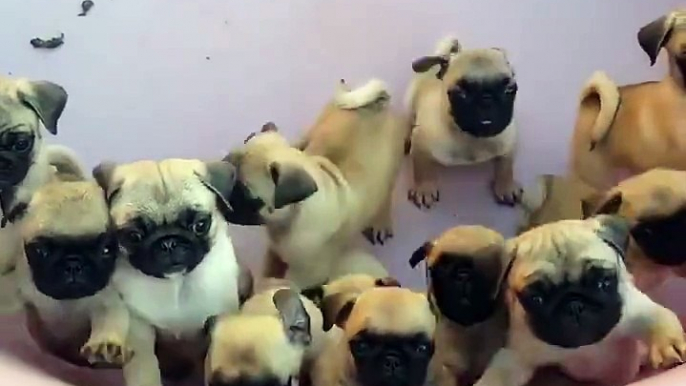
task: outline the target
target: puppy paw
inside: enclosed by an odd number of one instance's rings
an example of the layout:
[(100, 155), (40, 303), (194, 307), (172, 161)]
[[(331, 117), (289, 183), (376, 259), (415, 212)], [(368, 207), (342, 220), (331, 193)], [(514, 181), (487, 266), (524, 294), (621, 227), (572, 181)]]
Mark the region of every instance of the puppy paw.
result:
[(516, 181), (512, 181), (504, 183), (496, 180), (492, 184), (492, 189), (496, 202), (501, 205), (512, 206), (520, 202), (523, 194), (523, 189), (521, 185)]
[(372, 226), (367, 228), (362, 232), (364, 236), (371, 244), (375, 245), (377, 244), (382, 245), (394, 236), (391, 226), (382, 226), (380, 227)]
[(424, 209), (431, 209), (440, 199), (440, 193), (436, 182), (431, 181), (418, 184), (408, 191), (408, 200), (421, 210)]
[(677, 320), (675, 325), (673, 322), (658, 329), (652, 336), (649, 348), (649, 359), (651, 364), (654, 369), (666, 369), (682, 363), (686, 360), (686, 341), (683, 330)]
[(90, 339), (81, 349), (81, 355), (92, 364), (97, 364), (101, 363), (118, 365), (120, 366), (126, 364), (133, 356), (133, 351), (127, 348), (121, 340), (117, 338), (109, 337), (104, 339)]

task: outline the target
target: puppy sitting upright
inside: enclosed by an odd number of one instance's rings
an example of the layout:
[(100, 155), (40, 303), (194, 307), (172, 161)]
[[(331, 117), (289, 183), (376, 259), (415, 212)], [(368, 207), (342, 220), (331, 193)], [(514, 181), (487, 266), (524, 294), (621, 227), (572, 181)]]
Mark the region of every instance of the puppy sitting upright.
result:
[(500, 285), (506, 266), (505, 241), (499, 233), (481, 226), (458, 226), (445, 232), (435, 240), (424, 244), (413, 253), (410, 263), (413, 268), (426, 258), (429, 282), (429, 298), (434, 309), (438, 314), (438, 322), (436, 335), (436, 352), (432, 363), (437, 379), (437, 386), (471, 385), (482, 374), (495, 352), (504, 346), (507, 328), (507, 312), (500, 295)]
[(414, 184), (407, 197), (420, 209), (430, 209), (439, 199), (438, 166), (453, 166), (479, 163), (494, 160), (495, 170), (492, 188), (497, 203), (512, 205), (519, 200), (523, 190), (513, 178), (513, 167), (516, 137), (516, 130), (513, 120), (513, 112), (517, 86), (512, 69), (502, 49), (482, 49), (462, 50), (450, 56), (425, 56), (413, 62), (413, 69), (422, 79), (433, 75), (438, 81), (425, 80), (421, 82), (412, 81), (408, 98), (414, 121), (411, 137), (411, 153), (414, 177)]
[(24, 244), (25, 258), (18, 261), (17, 268), (18, 285), (21, 299), (26, 307), (28, 329), (35, 341), (45, 350), (73, 364), (80, 365), (103, 362), (115, 365), (122, 365), (130, 359), (132, 353), (125, 345), (129, 323), (129, 314), (119, 295), (109, 283), (114, 270), (118, 249), (107, 206), (102, 190), (94, 181), (51, 182), (36, 191), (27, 208), (26, 214), (19, 223)]
[(637, 374), (642, 361), (638, 342), (644, 342), (648, 347), (650, 363), (656, 368), (666, 368), (683, 361), (686, 348), (683, 329), (677, 316), (671, 311), (655, 303), (635, 287), (624, 264), (624, 258), (629, 236), (629, 224), (618, 216), (598, 216), (587, 220), (564, 220), (539, 226), (509, 241), (507, 248), (513, 259), (505, 294), (510, 316), (507, 345), (497, 353), (476, 386), (524, 386), (532, 377), (536, 369), (545, 366), (558, 366), (568, 375), (578, 381), (593, 381), (611, 385), (628, 384)]
[[(246, 273), (242, 272), (235, 257), (227, 223), (222, 214), (228, 211), (226, 201), (234, 185), (235, 171), (232, 165), (224, 162), (202, 162), (198, 160), (169, 159), (160, 161), (142, 161), (121, 165), (103, 163), (94, 169), (93, 174), (105, 191), (114, 225), (123, 255), (119, 260), (112, 281), (132, 313), (130, 341), (135, 354), (129, 365), (123, 369), (128, 382), (136, 386), (161, 386), (160, 365), (165, 375), (180, 377), (188, 375), (202, 363), (206, 351), (203, 327), (208, 317), (238, 311), (240, 294), (249, 290), (241, 284), (250, 283)], [(174, 347), (175, 343), (183, 344), (181, 349)], [(156, 357), (155, 344), (158, 348)]]
[(338, 339), (332, 339), (315, 364), (312, 376), (313, 386), (422, 386), (430, 383), (429, 366), (434, 350), (434, 336), (436, 323), (426, 296), (407, 289), (396, 287), (381, 287), (370, 289), (344, 303), (338, 303), (340, 307), (335, 320), (337, 326), (344, 330)]
[(582, 90), (579, 109), (572, 142), (570, 166), (574, 175), (589, 185), (601, 190), (609, 189), (622, 173), (636, 174), (658, 167), (686, 170), (686, 144), (682, 139), (683, 123), (686, 119), (686, 101), (683, 96), (686, 91), (686, 10), (678, 10), (651, 22), (638, 31), (638, 43), (649, 57), (651, 66), (655, 64), (659, 53), (663, 48), (667, 55), (669, 72), (662, 80), (619, 86), (603, 72), (596, 72)]

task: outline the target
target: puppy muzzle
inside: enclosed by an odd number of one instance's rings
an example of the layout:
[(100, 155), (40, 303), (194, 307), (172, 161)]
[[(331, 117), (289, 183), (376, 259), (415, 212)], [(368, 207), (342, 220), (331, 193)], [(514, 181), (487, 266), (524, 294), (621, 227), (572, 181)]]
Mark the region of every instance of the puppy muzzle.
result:
[(192, 241), (183, 235), (175, 233), (163, 234), (156, 237), (152, 237), (147, 240), (147, 249), (152, 258), (153, 264), (162, 274), (169, 274), (183, 272), (195, 265), (200, 258), (197, 249)]
[(265, 205), (262, 200), (253, 196), (245, 184), (240, 181), (236, 181), (229, 200), (232, 210), (225, 216), (228, 222), (236, 225), (249, 226), (257, 226), (264, 225), (265, 222), (263, 217), (260, 212)]
[(40, 273), (33, 271), (33, 280), (38, 290), (48, 296), (57, 300), (70, 300), (83, 298), (95, 295), (106, 286), (113, 272), (113, 267), (98, 267), (95, 263), (85, 256), (74, 254), (70, 254), (61, 258), (49, 267), (44, 267)]
[(503, 132), (511, 124), (517, 87), (516, 83), (511, 83), (507, 86), (493, 86), (487, 85), (474, 90), (466, 90), (459, 87), (452, 88), (448, 93), (451, 109), (451, 114), (456, 125), (463, 131), (477, 138), (488, 138), (496, 136)]
[(0, 152), (0, 189), (15, 186), (21, 182), (26, 177), (30, 165), (29, 161), (17, 156), (11, 152)]
[(431, 275), (432, 279), (431, 284), (434, 299), (441, 314), (453, 322), (466, 327), (483, 322), (493, 315), (497, 306), (497, 302), (494, 295), (495, 290), (491, 288), (486, 278), (473, 269), (469, 268), (458, 268), (448, 272), (437, 270), (432, 270)]

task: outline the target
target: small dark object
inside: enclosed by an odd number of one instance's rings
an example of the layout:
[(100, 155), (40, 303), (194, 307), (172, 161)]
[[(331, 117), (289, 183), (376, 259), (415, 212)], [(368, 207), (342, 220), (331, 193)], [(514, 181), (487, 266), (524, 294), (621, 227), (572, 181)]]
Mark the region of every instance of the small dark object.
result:
[(94, 2), (91, 0), (84, 0), (81, 4), (82, 12), (77, 15), (80, 16), (86, 16), (87, 14), (94, 5)]
[(34, 38), (30, 40), (30, 44), (35, 48), (39, 48), (52, 49), (56, 48), (60, 46), (64, 43), (64, 33), (61, 33), (59, 37), (54, 37), (46, 40), (39, 38)]
[(210, 60), (210, 56), (206, 56), (205, 60), (206, 58), (206, 60)]

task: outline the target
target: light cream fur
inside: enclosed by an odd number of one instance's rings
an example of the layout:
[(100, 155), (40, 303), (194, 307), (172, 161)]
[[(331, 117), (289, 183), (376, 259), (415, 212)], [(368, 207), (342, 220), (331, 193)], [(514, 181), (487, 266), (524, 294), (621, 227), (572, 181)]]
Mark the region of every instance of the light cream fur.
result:
[[(683, 359), (686, 348), (683, 329), (676, 315), (671, 311), (655, 303), (633, 285), (630, 275), (616, 251), (598, 236), (598, 232), (605, 232), (606, 215), (584, 220), (565, 220), (542, 225), (526, 232), (508, 242), (508, 248), (514, 261), (508, 280), (506, 299), (510, 314), (510, 325), (507, 345), (496, 354), (482, 378), (477, 382), (475, 386), (523, 386), (531, 379), (536, 369), (549, 365), (558, 365), (571, 376), (583, 381), (608, 382), (608, 371), (612, 371), (621, 362), (635, 364), (625, 372), (621, 385), (628, 382), (637, 374), (640, 361), (638, 342), (644, 342), (648, 347), (650, 363), (657, 368), (665, 368)], [(564, 349), (549, 345), (537, 339), (528, 324), (526, 313), (515, 295), (532, 281), (543, 276), (555, 283), (567, 278), (571, 280), (580, 278), (584, 265), (591, 263), (614, 269), (618, 272), (620, 294), (623, 300), (622, 316), (619, 322), (606, 338), (598, 343), (574, 349)], [(621, 345), (628, 340), (630, 345)]]

